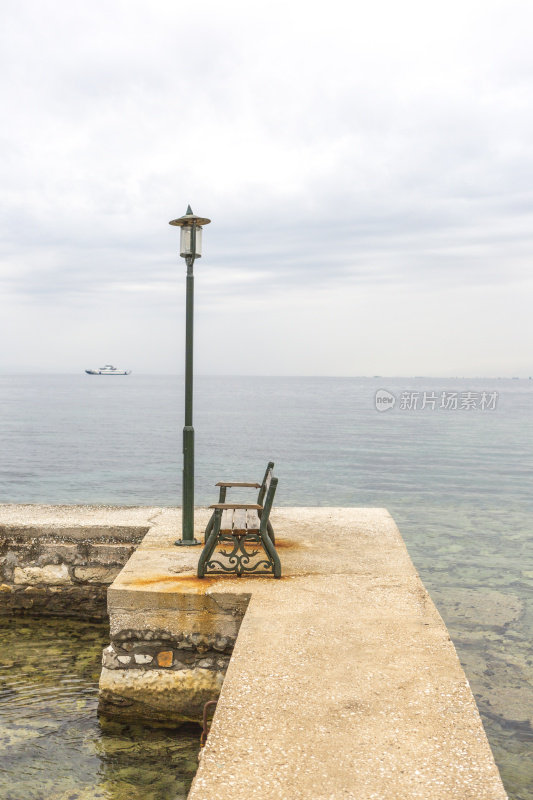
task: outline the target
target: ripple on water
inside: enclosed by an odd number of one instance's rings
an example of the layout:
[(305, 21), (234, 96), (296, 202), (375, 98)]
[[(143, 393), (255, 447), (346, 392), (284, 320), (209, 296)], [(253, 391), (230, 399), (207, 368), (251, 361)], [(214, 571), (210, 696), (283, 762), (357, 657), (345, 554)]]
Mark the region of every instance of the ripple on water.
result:
[(97, 717), (98, 687), (102, 650), (108, 643), (108, 626), (65, 620), (0, 619), (0, 797), (4, 800), (145, 800), (180, 800), (186, 797), (197, 766), (200, 731), (194, 726), (177, 730), (153, 729), (141, 724), (126, 724)]

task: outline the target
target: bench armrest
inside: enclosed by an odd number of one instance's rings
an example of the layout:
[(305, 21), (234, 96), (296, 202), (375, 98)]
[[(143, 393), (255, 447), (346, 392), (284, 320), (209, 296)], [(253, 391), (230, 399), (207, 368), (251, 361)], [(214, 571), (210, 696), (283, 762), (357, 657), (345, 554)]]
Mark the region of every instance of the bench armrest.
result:
[(212, 509), (229, 510), (242, 509), (253, 510), (258, 510), (258, 511), (263, 509), (263, 505), (252, 504), (226, 503), (218, 503), (208, 506)]
[(235, 487), (256, 488), (261, 488), (261, 484), (253, 482), (218, 482), (215, 486), (222, 487)]

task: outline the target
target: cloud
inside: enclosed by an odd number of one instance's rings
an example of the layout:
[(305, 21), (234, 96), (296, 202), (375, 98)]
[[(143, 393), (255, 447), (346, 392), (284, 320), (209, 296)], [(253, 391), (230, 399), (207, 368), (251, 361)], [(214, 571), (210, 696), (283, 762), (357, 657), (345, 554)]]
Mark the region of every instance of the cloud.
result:
[[(467, 0), (439, 6), (410, 0), (400, 5), (388, 0), (373, 5), (335, 0), (326, 7), (315, 2), (204, 2), (199, 7), (170, 2), (96, 2), (83, 6), (50, 0), (5, 4), (0, 95), (7, 116), (2, 140), (0, 278), (6, 303), (72, 305), (89, 320), (106, 298), (112, 298), (117, 314), (129, 319), (128, 308), (143, 308), (148, 319), (175, 314), (184, 267), (177, 255), (178, 237), (167, 221), (184, 213), (187, 203), (214, 220), (204, 235), (204, 257), (197, 265), (199, 307), (267, 304), (283, 313), (283, 297), (291, 297), (296, 354), (304, 346), (297, 333), (312, 324), (303, 311), (307, 300), (334, 290), (344, 299), (371, 288), (376, 299), (386, 286), (410, 295), (466, 287), (515, 287), (517, 293), (527, 291), (532, 246), (533, 174), (533, 57), (529, 40), (533, 11), (529, 3)], [(343, 334), (332, 326), (328, 333), (332, 348)], [(443, 317), (454, 309), (441, 307)]]

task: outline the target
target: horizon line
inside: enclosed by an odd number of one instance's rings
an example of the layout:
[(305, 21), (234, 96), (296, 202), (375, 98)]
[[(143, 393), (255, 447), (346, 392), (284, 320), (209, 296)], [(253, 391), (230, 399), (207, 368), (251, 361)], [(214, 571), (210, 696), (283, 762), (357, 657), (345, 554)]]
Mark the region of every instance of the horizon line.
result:
[[(433, 375), (363, 375), (359, 374), (349, 375), (321, 374), (270, 374), (248, 373), (196, 373), (194, 378), (258, 378), (299, 379), (334, 379), (345, 380), (358, 379), (379, 380), (420, 379), (440, 380), (533, 380), (533, 376), (529, 375)], [(19, 376), (83, 376), (85, 371), (61, 371), (55, 372), (40, 370), (5, 371), (0, 370), (0, 377)], [(132, 370), (129, 376), (118, 375), (114, 377), (129, 377), (133, 375), (151, 377), (175, 377), (184, 378), (184, 373), (172, 372), (148, 372)]]

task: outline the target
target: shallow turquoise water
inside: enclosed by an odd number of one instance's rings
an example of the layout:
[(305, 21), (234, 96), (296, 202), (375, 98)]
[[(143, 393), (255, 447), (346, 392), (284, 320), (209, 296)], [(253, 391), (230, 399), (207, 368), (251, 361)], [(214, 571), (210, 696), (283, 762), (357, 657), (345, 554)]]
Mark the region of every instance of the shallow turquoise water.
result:
[(533, 794), (533, 654), (530, 643), (533, 626), (532, 577), (529, 552), (531, 532), (531, 516), (515, 511), (511, 516), (513, 528), (509, 529), (509, 513), (497, 507), (475, 512), (459, 509), (447, 512), (440, 508), (424, 507), (424, 529), (410, 521), (409, 511), (398, 506), (393, 513), (423, 580), (446, 623), (480, 710), (484, 726), (509, 797), (513, 800), (531, 800)]
[(97, 716), (97, 696), (102, 650), (109, 642), (108, 626), (58, 619), (34, 619), (27, 617), (12, 619), (0, 618), (0, 797), (4, 800), (159, 800), (184, 800), (197, 767), (200, 733), (198, 728), (169, 730), (109, 721)]
[[(493, 751), (512, 800), (533, 800), (533, 685), (531, 643), (533, 636), (533, 565), (531, 543), (533, 527), (533, 381), (409, 378), (197, 378), (195, 402), (197, 504), (213, 503), (217, 479), (251, 480), (260, 477), (269, 458), (275, 460), (280, 483), (276, 503), (283, 505), (381, 506), (389, 509), (398, 524), (414, 562), (448, 626), (473, 689)], [(176, 377), (134, 375), (115, 380), (81, 375), (77, 376), (0, 376), (0, 495), (5, 502), (90, 503), (180, 505), (183, 381)], [(441, 392), (498, 392), (497, 408), (490, 410), (400, 409), (403, 392), (441, 396)], [(373, 399), (378, 388), (393, 392), (399, 400), (393, 410), (378, 414)]]

